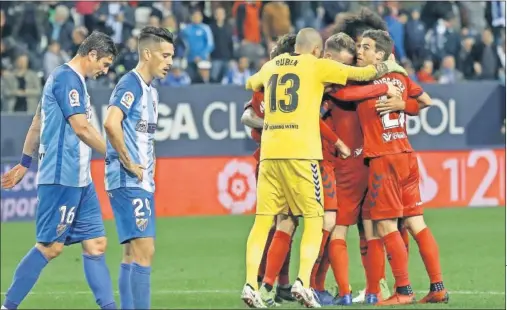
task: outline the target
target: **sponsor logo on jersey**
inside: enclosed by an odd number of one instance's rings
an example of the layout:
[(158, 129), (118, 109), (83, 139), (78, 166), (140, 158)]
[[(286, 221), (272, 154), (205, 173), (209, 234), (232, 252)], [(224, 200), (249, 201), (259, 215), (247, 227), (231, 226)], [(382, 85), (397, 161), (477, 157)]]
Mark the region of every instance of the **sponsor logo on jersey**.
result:
[(120, 101), (120, 103), (128, 109), (132, 106), (132, 102), (133, 103), (135, 98), (132, 92), (127, 91), (127, 92), (124, 93)]
[(72, 107), (76, 107), (80, 106), (79, 98), (79, 94), (77, 90), (76, 89), (72, 89), (69, 93), (69, 102), (71, 106)]
[(406, 138), (406, 134), (403, 132), (397, 132), (393, 133), (384, 133), (383, 132), (382, 137), (384, 141), (384, 142), (388, 142), (400, 139), (402, 139)]
[(137, 123), (135, 129), (136, 131), (144, 133), (154, 134), (156, 130), (157, 124), (155, 123), (148, 123), (148, 121), (140, 119)]

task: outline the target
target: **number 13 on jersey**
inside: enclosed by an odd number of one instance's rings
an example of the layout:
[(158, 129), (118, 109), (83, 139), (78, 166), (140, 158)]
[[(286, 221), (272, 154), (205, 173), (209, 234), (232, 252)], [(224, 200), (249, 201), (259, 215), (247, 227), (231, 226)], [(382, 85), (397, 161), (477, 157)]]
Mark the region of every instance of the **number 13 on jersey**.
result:
[(268, 81), (268, 85), (269, 111), (273, 113), (279, 110), (284, 113), (290, 113), (295, 111), (298, 107), (299, 101), (298, 91), (300, 87), (300, 80), (297, 74), (291, 73), (287, 73), (280, 76), (280, 74), (273, 74)]

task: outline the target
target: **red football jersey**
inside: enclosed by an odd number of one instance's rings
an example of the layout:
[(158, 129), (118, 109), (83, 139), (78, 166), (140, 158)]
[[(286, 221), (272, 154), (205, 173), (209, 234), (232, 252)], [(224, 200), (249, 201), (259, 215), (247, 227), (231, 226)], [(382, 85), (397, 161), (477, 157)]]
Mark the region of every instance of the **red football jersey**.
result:
[[(336, 149), (334, 145), (337, 139), (334, 141), (330, 141), (325, 138), (322, 128), (321, 130), (323, 158), (323, 159), (327, 161), (331, 161), (331, 162), (335, 160), (336, 153)], [(321, 120), (333, 131), (333, 124), (331, 112), (332, 103), (329, 103), (327, 100), (322, 103), (321, 110)]]
[[(394, 112), (381, 116), (376, 112), (375, 105), (377, 100), (386, 98), (384, 95), (379, 98), (369, 99), (358, 103), (357, 110), (364, 138), (363, 151), (366, 158), (376, 157), (390, 154), (394, 154), (408, 152), (414, 152), (408, 139), (406, 129), (406, 117), (404, 112)], [(374, 81), (373, 84), (383, 84), (390, 82), (400, 89), (402, 95), (402, 99), (406, 101), (409, 96), (409, 85), (408, 78), (398, 73), (390, 73)]]

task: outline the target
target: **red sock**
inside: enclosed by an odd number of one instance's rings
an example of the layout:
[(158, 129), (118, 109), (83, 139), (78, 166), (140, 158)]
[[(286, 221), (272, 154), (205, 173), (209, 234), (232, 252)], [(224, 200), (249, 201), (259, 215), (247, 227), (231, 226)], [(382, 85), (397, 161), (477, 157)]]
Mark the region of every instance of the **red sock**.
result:
[(266, 267), (266, 263), (268, 252), (269, 249), (274, 235), (277, 228), (273, 226), (269, 232), (268, 237), (264, 250), (263, 255), (260, 266), (259, 265), (258, 276), (258, 282), (262, 282), (263, 277), (264, 278)]
[(322, 230), (323, 233), (321, 242), (320, 249), (317, 260), (316, 261), (312, 270), (310, 280), (310, 287), (316, 289), (316, 276), (321, 262), (325, 247), (326, 247), (329, 238), (330, 232), (326, 231), (327, 230)]
[(339, 295), (343, 296), (350, 293), (349, 278), (348, 266), (349, 268), (349, 261), (346, 241), (341, 239), (335, 239), (330, 241), (329, 248), (330, 258), (334, 276), (339, 288)]
[(388, 259), (391, 266), (392, 272), (396, 283), (396, 287), (401, 287), (405, 286), (410, 285), (408, 274), (408, 261), (407, 252), (401, 236), (399, 231), (395, 231), (382, 238), (388, 255)]
[(278, 276), (278, 284), (281, 285), (285, 286), (290, 284), (289, 280), (290, 262), (291, 253), (292, 245), (292, 240), (293, 234), (289, 245), (289, 249), (286, 255), (285, 260)]
[(380, 291), (380, 281), (384, 273), (383, 268), (385, 271), (384, 261), (385, 263), (385, 255), (383, 249), (382, 240), (378, 239), (374, 239), (367, 242), (367, 248), (368, 246), (367, 255), (367, 293), (378, 294)]
[(292, 236), (282, 231), (277, 230), (275, 233), (267, 254), (266, 269), (263, 282), (273, 286), (277, 276), (280, 272), (285, 260), (290, 247)]
[(315, 280), (315, 289), (319, 291), (324, 291), (325, 289), (325, 284), (326, 276), (330, 266), (329, 255), (329, 242), (328, 242), (324, 250), (324, 252), (317, 272)]
[(415, 239), (418, 245), (421, 256), (426, 268), (428, 275), (430, 279), (430, 283), (435, 283), (442, 282), (442, 275), (440, 263), (439, 258), (439, 249), (436, 241), (429, 228), (425, 228), (416, 235)]
[(408, 229), (403, 226), (402, 226), (400, 230), (400, 233), (401, 235), (406, 248), (407, 254), (408, 257), (409, 249), (409, 241), (410, 243)]
[[(361, 260), (365, 275), (365, 280), (367, 277), (367, 249), (368, 249), (367, 245), (367, 241), (365, 237), (364, 231), (359, 231), (359, 235), (360, 241), (359, 243), (360, 247), (360, 252)], [(366, 287), (366, 291), (368, 291), (368, 287)], [(367, 280), (366, 283), (367, 285)]]
[[(378, 262), (381, 266), (382, 267), (378, 270), (381, 271), (380, 276), (381, 274), (380, 279), (386, 279), (386, 272), (385, 274), (386, 266), (386, 256), (385, 247), (383, 242), (382, 240), (381, 244), (382, 255), (379, 257)], [(381, 240), (383, 239), (379, 239)]]

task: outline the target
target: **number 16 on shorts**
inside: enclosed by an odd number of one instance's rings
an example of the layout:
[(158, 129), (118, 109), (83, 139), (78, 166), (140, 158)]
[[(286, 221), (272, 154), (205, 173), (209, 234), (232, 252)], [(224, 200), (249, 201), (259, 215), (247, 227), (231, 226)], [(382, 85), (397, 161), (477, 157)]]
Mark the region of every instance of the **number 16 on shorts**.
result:
[(155, 237), (155, 213), (154, 194), (139, 188), (120, 188), (108, 191), (108, 194), (115, 219), (118, 236), (121, 244), (125, 243), (133, 239), (140, 238)]

